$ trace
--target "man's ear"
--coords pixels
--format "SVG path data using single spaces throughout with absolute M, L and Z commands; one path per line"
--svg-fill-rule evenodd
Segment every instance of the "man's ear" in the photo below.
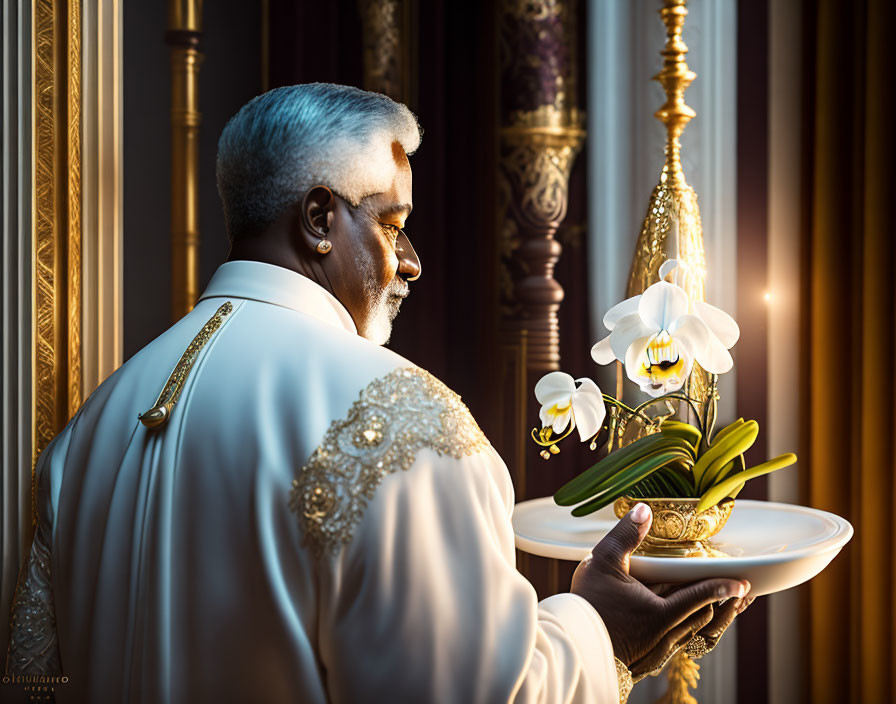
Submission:
M 334 211 L 336 204 L 336 200 L 331 190 L 327 186 L 318 185 L 310 189 L 303 198 L 301 208 L 301 219 L 304 242 L 313 249 L 316 248 L 321 239 L 327 236 L 334 217 Z

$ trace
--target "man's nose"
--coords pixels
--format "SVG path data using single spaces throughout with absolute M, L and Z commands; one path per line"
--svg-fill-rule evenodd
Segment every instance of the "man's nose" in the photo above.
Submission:
M 403 276 L 409 281 L 414 281 L 420 277 L 422 270 L 420 261 L 418 256 L 406 235 L 402 232 L 399 236 L 396 242 L 396 252 L 399 262 L 398 273 Z

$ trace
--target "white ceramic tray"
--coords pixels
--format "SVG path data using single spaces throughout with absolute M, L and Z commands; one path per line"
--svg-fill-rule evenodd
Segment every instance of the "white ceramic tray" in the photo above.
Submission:
M 687 582 L 713 577 L 726 577 L 749 580 L 752 586 L 751 593 L 757 596 L 781 591 L 808 581 L 824 569 L 852 537 L 853 529 L 848 521 L 832 513 L 795 505 L 762 501 L 738 500 L 726 525 L 711 541 L 714 546 L 727 553 L 727 557 L 681 558 L 632 556 L 630 573 L 644 583 Z M 550 496 L 519 503 L 514 509 L 513 524 L 518 549 L 535 555 L 559 559 L 579 561 L 588 556 L 594 546 L 617 522 L 611 505 L 582 519 L 571 516 L 571 507 L 558 507 Z

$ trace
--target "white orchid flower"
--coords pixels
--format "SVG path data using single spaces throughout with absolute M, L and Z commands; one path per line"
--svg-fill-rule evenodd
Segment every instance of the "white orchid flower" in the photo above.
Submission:
M 695 312 L 707 326 L 710 332 L 708 347 L 705 354 L 708 364 L 718 370 L 712 373 L 725 373 L 733 367 L 733 360 L 728 350 L 739 340 L 740 330 L 736 322 L 730 315 L 718 308 L 704 302 L 696 302 L 695 307 Z M 710 371 L 710 369 L 701 362 L 701 366 Z
M 736 322 L 730 315 L 718 308 L 702 301 L 697 301 L 694 306 L 694 313 L 700 317 L 707 326 L 711 334 L 708 343 L 709 347 L 703 355 L 708 366 L 718 370 L 711 373 L 725 373 L 733 367 L 733 360 L 728 350 L 734 346 L 739 338 L 740 331 Z M 671 259 L 664 262 L 659 269 L 659 276 L 661 280 L 666 278 L 671 272 L 686 269 L 684 263 L 676 259 Z M 701 363 L 703 367 L 709 371 L 708 367 Z
M 688 379 L 695 361 L 708 372 L 717 374 L 729 371 L 734 363 L 727 349 L 735 343 L 740 332 L 732 318 L 717 308 L 702 303 L 695 307 L 696 313 L 690 313 L 690 303 L 687 293 L 678 285 L 661 280 L 647 289 L 644 294 L 627 299 L 609 310 L 603 322 L 612 333 L 592 347 L 592 356 L 597 363 L 606 364 L 618 359 L 624 363 L 628 377 L 649 395 L 657 397 L 680 389 Z M 679 264 L 671 259 L 660 268 L 660 275 L 665 276 Z
M 540 418 L 544 428 L 550 427 L 554 434 L 562 434 L 571 423 L 573 428 L 578 428 L 580 439 L 585 441 L 596 435 L 602 426 L 606 413 L 602 392 L 592 380 L 587 378 L 574 379 L 568 374 L 557 371 L 547 374 L 538 381 L 534 389 L 536 398 L 541 405 Z

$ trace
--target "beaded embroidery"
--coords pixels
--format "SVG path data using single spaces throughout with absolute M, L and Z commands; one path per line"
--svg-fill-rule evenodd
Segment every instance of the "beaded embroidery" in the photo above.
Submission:
M 619 698 L 620 704 L 626 704 L 630 693 L 634 685 L 633 677 L 628 667 L 617 658 L 615 658 L 615 663 L 616 667 L 619 691 Z
M 7 674 L 26 675 L 57 675 L 61 673 L 55 624 L 55 615 L 50 577 L 50 526 L 42 522 L 36 531 L 28 560 L 23 569 L 22 578 L 16 591 L 11 610 L 11 631 L 6 670 Z
M 289 505 L 301 519 L 307 541 L 316 554 L 333 552 L 350 541 L 354 530 L 381 481 L 387 474 L 410 469 L 420 449 L 427 448 L 456 459 L 476 453 L 488 445 L 488 441 L 457 394 L 420 368 L 400 368 L 370 383 L 355 401 L 344 420 L 333 421 L 321 443 L 293 482 Z

